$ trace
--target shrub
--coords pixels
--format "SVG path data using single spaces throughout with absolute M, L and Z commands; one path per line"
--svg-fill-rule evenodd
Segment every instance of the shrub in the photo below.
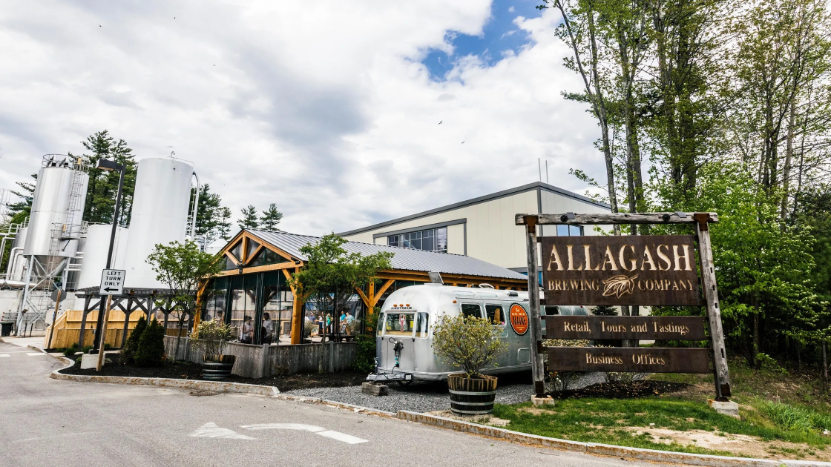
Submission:
M 139 339 L 137 350 L 135 356 L 136 365 L 143 367 L 162 366 L 165 358 L 164 340 L 165 332 L 164 328 L 154 319 L 151 323 L 142 333 Z
M 225 323 L 213 320 L 201 321 L 194 331 L 193 335 L 194 343 L 204 351 L 204 361 L 219 362 L 226 342 L 230 340 L 233 336 L 233 332 L 231 327 Z
M 147 322 L 144 316 L 139 318 L 134 329 L 128 338 L 122 351 L 122 361 L 125 363 L 134 363 L 135 355 L 137 351 L 139 340 L 142 334 L 147 327 Z
M 366 333 L 356 336 L 357 345 L 356 358 L 353 367 L 356 371 L 365 372 L 375 372 L 376 344 L 376 339 L 374 331 L 376 327 L 380 312 L 380 308 L 376 307 L 374 313 L 366 316 Z M 353 323 L 354 325 L 360 322 L 356 319 Z
M 493 326 L 484 318 L 459 316 L 451 317 L 445 315 L 440 318 L 433 330 L 434 348 L 435 353 L 441 360 L 462 370 L 469 378 L 481 376 L 481 369 L 487 365 L 495 361 L 497 357 L 507 349 L 507 344 L 500 339 L 501 330 L 497 326 Z
M 69 347 L 65 349 L 64 348 L 63 355 L 66 357 L 70 358 L 74 356 L 77 353 L 78 349 L 78 343 L 74 343 Z

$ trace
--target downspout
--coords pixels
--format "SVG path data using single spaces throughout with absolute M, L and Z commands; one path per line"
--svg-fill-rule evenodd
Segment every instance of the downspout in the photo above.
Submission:
M 195 227 L 197 220 L 197 213 L 199 198 L 200 183 L 197 175 L 194 170 L 193 175 L 196 179 L 196 186 L 192 217 L 190 236 L 193 241 L 195 241 Z

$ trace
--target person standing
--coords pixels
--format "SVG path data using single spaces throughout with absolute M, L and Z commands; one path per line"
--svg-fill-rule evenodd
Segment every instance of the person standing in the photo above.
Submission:
M 269 313 L 264 313 L 263 317 L 262 330 L 262 335 L 261 339 L 263 344 L 271 344 L 273 340 L 274 332 L 273 334 L 274 323 L 271 319 Z
M 243 327 L 242 325 L 240 336 L 240 342 L 247 344 L 251 344 L 253 341 L 254 328 L 252 322 L 252 316 L 244 316 Z

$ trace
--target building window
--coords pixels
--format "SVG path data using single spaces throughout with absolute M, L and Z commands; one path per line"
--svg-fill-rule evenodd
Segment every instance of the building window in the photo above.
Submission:
M 445 253 L 447 252 L 447 227 L 423 230 L 388 236 L 388 245 L 391 246 Z
M 557 225 L 557 236 L 583 236 L 583 226 L 563 225 Z

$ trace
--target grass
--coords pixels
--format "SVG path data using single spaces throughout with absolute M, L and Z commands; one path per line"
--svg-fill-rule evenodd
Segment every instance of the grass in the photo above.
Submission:
M 719 414 L 707 406 L 706 399 L 713 397 L 706 384 L 712 384 L 712 376 L 686 375 L 654 375 L 652 379 L 697 385 L 678 394 L 670 393 L 646 397 L 626 399 L 592 398 L 569 398 L 557 401 L 557 406 L 533 408 L 530 403 L 514 405 L 495 405 L 494 416 L 511 421 L 508 429 L 532 434 L 584 442 L 594 442 L 650 449 L 725 455 L 751 455 L 746 453 L 711 450 L 693 444 L 681 444 L 664 439 L 655 440 L 649 433 L 635 434 L 636 428 L 647 429 L 660 428 L 684 432 L 699 430 L 720 435 L 747 435 L 765 442 L 787 442 L 795 445 L 766 444 L 765 451 L 768 455 L 802 458 L 806 456 L 827 455 L 825 449 L 831 447 L 831 436 L 823 434 L 831 429 L 831 404 L 819 381 L 803 375 L 784 375 L 773 372 L 756 372 L 735 360 L 731 365 L 734 394 L 731 399 L 740 403 L 741 420 Z

